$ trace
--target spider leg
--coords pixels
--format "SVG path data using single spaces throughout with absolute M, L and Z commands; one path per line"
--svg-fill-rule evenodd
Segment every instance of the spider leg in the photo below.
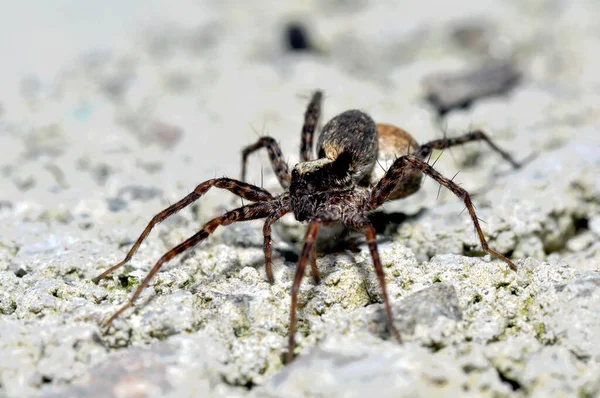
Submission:
M 274 283 L 274 278 L 272 268 L 272 252 L 271 225 L 284 215 L 292 210 L 288 208 L 283 208 L 275 214 L 268 217 L 265 222 L 263 228 L 264 241 L 263 245 L 263 249 L 265 257 L 265 266 L 267 277 L 270 283 Z
M 347 215 L 343 220 L 345 225 L 350 229 L 359 231 L 365 234 L 366 241 L 373 260 L 373 264 L 381 287 L 384 304 L 388 322 L 388 327 L 391 332 L 399 343 L 403 343 L 400 334 L 395 326 L 394 327 L 390 303 L 388 298 L 384 273 L 382 264 L 379 256 L 375 229 L 367 217 L 359 213 Z
M 470 215 L 480 241 L 482 247 L 486 252 L 503 261 L 515 272 L 517 269 L 516 265 L 507 258 L 489 247 L 481 229 L 478 218 L 476 214 L 468 192 L 449 179 L 444 177 L 426 162 L 415 155 L 410 155 L 397 158 L 386 174 L 373 189 L 371 193 L 370 198 L 365 206 L 365 210 L 373 210 L 381 206 L 388 197 L 395 186 L 398 180 L 402 178 L 404 171 L 411 168 L 418 170 L 427 175 L 442 185 L 443 185 L 464 201 L 466 207 Z
M 319 271 L 316 264 L 316 258 L 317 254 L 316 251 L 316 247 L 313 246 L 313 248 L 311 252 L 311 270 L 315 284 L 319 284 L 321 279 Z
M 244 221 L 267 217 L 273 213 L 274 209 L 273 202 L 260 202 L 253 204 L 244 206 L 230 211 L 206 223 L 201 230 L 186 240 L 165 253 L 152 268 L 136 290 L 128 302 L 119 309 L 105 322 L 104 326 L 107 330 L 115 319 L 122 313 L 132 306 L 141 293 L 148 285 L 152 278 L 167 261 L 180 254 L 190 249 L 206 238 L 219 226 L 224 225 L 228 225 L 234 222 Z
M 320 115 L 321 109 L 321 104 L 323 95 L 322 91 L 315 91 L 305 112 L 304 118 L 304 122 L 301 134 L 300 161 L 303 162 L 311 160 L 312 158 L 313 138 Z
M 247 163 L 247 159 L 250 154 L 262 148 L 266 148 L 274 171 L 281 185 L 284 189 L 288 187 L 290 183 L 291 177 L 289 172 L 289 168 L 283 157 L 280 146 L 273 138 L 266 136 L 260 137 L 257 142 L 244 148 L 242 151 L 241 181 L 245 181 L 246 177 Z
M 499 147 L 483 132 L 479 130 L 474 131 L 458 137 L 440 139 L 431 141 L 420 146 L 413 154 L 421 159 L 424 159 L 429 156 L 433 149 L 445 149 L 475 141 L 484 141 L 496 152 L 504 159 L 510 163 L 515 168 L 519 168 L 523 166 L 524 162 L 518 162 L 507 152 Z
M 280 212 L 273 216 L 268 217 L 264 224 L 263 229 L 264 240 L 263 247 L 265 258 L 265 266 L 267 277 L 270 283 L 274 283 L 274 278 L 272 268 L 272 250 L 271 227 L 272 224 L 284 215 L 291 211 L 289 208 L 284 208 Z M 320 283 L 320 275 L 316 265 L 316 249 L 314 246 L 311 252 L 311 267 L 314 280 L 316 284 Z
M 321 221 L 317 220 L 314 220 L 309 223 L 305 238 L 305 242 L 296 270 L 291 290 L 291 302 L 290 319 L 288 339 L 288 354 L 287 358 L 289 364 L 293 359 L 294 355 L 295 335 L 297 300 L 299 289 L 304 273 L 305 268 L 313 249 L 318 232 L 321 226 Z
M 199 185 L 189 194 L 182 199 L 154 216 L 122 261 L 105 271 L 94 279 L 96 282 L 106 277 L 129 261 L 136 252 L 143 241 L 151 231 L 155 225 L 181 210 L 196 201 L 212 187 L 216 187 L 228 190 L 236 195 L 248 200 L 255 202 L 262 202 L 271 200 L 273 197 L 269 192 L 262 188 L 246 183 L 228 178 L 218 178 L 209 180 Z

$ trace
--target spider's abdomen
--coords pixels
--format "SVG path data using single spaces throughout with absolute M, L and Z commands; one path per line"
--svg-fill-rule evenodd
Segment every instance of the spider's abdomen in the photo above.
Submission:
M 327 158 L 333 160 L 337 158 L 341 153 L 345 153 L 350 156 L 349 172 L 352 176 L 352 180 L 357 184 L 371 173 L 377 159 L 378 149 L 378 140 L 377 129 L 375 123 L 371 117 L 363 112 L 356 110 L 349 110 L 338 115 L 329 121 L 324 127 L 317 143 L 317 152 L 319 158 Z
M 420 146 L 416 141 L 408 132 L 393 125 L 378 123 L 377 128 L 379 143 L 378 162 L 381 167 L 376 167 L 370 177 L 369 185 L 376 185 L 397 158 L 406 155 L 413 154 Z M 414 193 L 419 190 L 423 176 L 419 170 L 411 169 L 407 169 L 405 177 L 400 179 L 388 197 L 388 201 L 406 197 Z

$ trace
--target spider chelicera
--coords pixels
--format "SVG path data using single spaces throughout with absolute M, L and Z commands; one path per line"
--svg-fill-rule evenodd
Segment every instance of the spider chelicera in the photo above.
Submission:
M 365 236 L 382 292 L 389 330 L 400 343 L 401 337 L 394 325 L 382 266 L 377 247 L 376 231 L 367 217 L 368 213 L 380 207 L 387 201 L 402 198 L 415 193 L 420 187 L 423 174 L 427 175 L 450 190 L 463 201 L 470 215 L 482 247 L 486 252 L 503 261 L 513 270 L 518 269 L 513 262 L 488 246 L 468 193 L 450 179 L 444 177 L 430 166 L 426 160 L 434 149 L 443 149 L 479 140 L 487 142 L 490 147 L 516 168 L 521 166 L 509 154 L 498 147 L 482 131 L 476 131 L 454 138 L 445 138 L 418 145 L 409 133 L 394 126 L 375 123 L 370 116 L 358 110 L 348 110 L 338 115 L 325 124 L 317 142 L 317 160 L 312 159 L 313 137 L 320 115 L 322 91 L 315 91 L 306 111 L 301 136 L 300 163 L 296 164 L 291 171 L 284 160 L 278 143 L 272 137 L 263 137 L 242 151 L 242 167 L 241 180 L 218 178 L 203 182 L 184 198 L 155 215 L 121 262 L 113 266 L 97 277 L 96 281 L 106 277 L 129 261 L 154 226 L 197 200 L 212 187 L 224 189 L 252 203 L 230 211 L 206 223 L 200 231 L 164 254 L 152 268 L 129 300 L 104 323 L 107 329 L 119 315 L 132 306 L 151 279 L 167 261 L 193 247 L 206 238 L 218 227 L 237 222 L 264 218 L 264 251 L 268 281 L 274 282 L 272 267 L 271 224 L 291 211 L 298 221 L 308 221 L 308 227 L 292 285 L 288 349 L 288 362 L 293 359 L 295 342 L 294 338 L 298 292 L 307 263 L 311 261 L 312 275 L 317 283 L 321 280 L 316 264 L 315 240 L 322 225 L 342 222 L 348 229 L 362 232 Z M 275 196 L 263 188 L 245 182 L 247 155 L 266 147 L 273 168 L 285 193 Z M 374 181 L 373 171 L 378 159 L 395 159 L 380 181 Z

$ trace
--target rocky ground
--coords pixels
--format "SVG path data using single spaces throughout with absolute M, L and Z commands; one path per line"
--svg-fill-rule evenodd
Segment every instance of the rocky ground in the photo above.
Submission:
M 0 101 L 0 396 L 88 397 L 191 396 L 470 396 L 600 396 L 600 65 L 599 3 L 592 1 L 462 1 L 460 5 L 421 0 L 397 5 L 356 1 L 239 4 L 232 2 L 174 3 L 168 14 L 181 16 L 181 24 L 155 22 L 145 33 L 108 51 L 83 53 L 50 80 L 30 78 L 20 81 L 20 94 Z M 91 279 L 120 260 L 154 214 L 190 192 L 197 183 L 218 175 L 239 176 L 240 148 L 266 133 L 279 139 L 290 165 L 296 162 L 304 108 L 315 87 L 326 91 L 323 121 L 348 108 L 364 109 L 378 121 L 403 126 L 421 142 L 481 128 L 518 159 L 537 156 L 517 171 L 482 143 L 444 152 L 434 167 L 459 182 L 471 193 L 491 246 L 514 259 L 519 269 L 515 274 L 504 263 L 483 254 L 462 202 L 429 180 L 415 196 L 385 205 L 379 240 L 396 325 L 406 342 L 399 346 L 387 332 L 380 291 L 368 252 L 359 237 L 350 236 L 333 252 L 318 255 L 322 282 L 316 286 L 309 273 L 301 286 L 296 361 L 284 366 L 289 318 L 290 287 L 304 226 L 287 217 L 275 228 L 275 284 L 268 284 L 265 275 L 260 221 L 225 227 L 188 254 L 171 261 L 144 292 L 135 310 L 119 318 L 105 335 L 99 325 L 125 301 L 160 255 L 198 230 L 205 220 L 241 203 L 226 192 L 215 191 L 157 227 L 128 266 L 112 278 L 95 284 Z M 492 59 L 513 59 L 523 77 L 505 94 L 483 98 L 441 116 L 427 100 L 423 81 L 432 74 L 470 70 Z M 265 154 L 251 159 L 249 180 L 280 193 Z M 299 20 L 310 35 L 307 52 L 285 49 L 286 25 Z

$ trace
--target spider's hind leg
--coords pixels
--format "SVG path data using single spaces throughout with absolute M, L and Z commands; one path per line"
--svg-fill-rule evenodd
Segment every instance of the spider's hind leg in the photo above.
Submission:
M 242 151 L 241 181 L 245 181 L 247 172 L 247 159 L 250 154 L 262 148 L 266 148 L 274 171 L 281 185 L 284 189 L 289 186 L 291 179 L 289 168 L 283 157 L 280 146 L 276 140 L 270 137 L 265 136 L 260 138 L 257 142 L 244 148 Z
M 94 279 L 96 282 L 106 277 L 129 261 L 136 252 L 141 244 L 152 230 L 154 226 L 174 214 L 196 201 L 212 187 L 216 187 L 228 190 L 236 195 L 248 200 L 255 202 L 260 202 L 272 200 L 274 198 L 269 192 L 262 188 L 249 184 L 228 178 L 218 178 L 209 180 L 199 185 L 189 194 L 179 201 L 170 206 L 154 216 L 122 261 L 105 271 Z
M 288 188 L 291 180 L 291 176 L 289 171 L 289 167 L 283 158 L 282 152 L 280 146 L 276 140 L 270 137 L 266 136 L 260 137 L 257 142 L 242 149 L 241 180 L 245 182 L 247 171 L 247 159 L 250 154 L 262 148 L 266 148 L 274 171 L 281 185 L 284 189 Z M 311 155 L 313 143 L 313 138 L 320 115 L 322 98 L 322 91 L 316 91 L 313 95 L 304 115 L 304 122 L 301 134 L 300 157 L 300 162 L 311 160 Z
M 305 112 L 304 118 L 304 122 L 301 134 L 300 159 L 301 163 L 312 159 L 313 141 L 314 132 L 315 132 L 320 115 L 321 109 L 321 105 L 323 94 L 321 91 L 315 91 Z
M 477 130 L 457 137 L 438 139 L 421 145 L 413 154 L 421 159 L 425 159 L 429 157 L 433 149 L 441 150 L 457 146 L 476 141 L 484 141 L 489 145 L 491 149 L 498 153 L 501 157 L 510 163 L 514 168 L 518 168 L 522 166 L 524 162 L 518 162 L 506 151 L 497 146 L 485 133 L 479 130 Z
M 117 317 L 126 310 L 134 305 L 133 304 L 153 277 L 165 263 L 174 257 L 190 249 L 205 239 L 219 226 L 224 225 L 228 225 L 234 222 L 252 220 L 270 216 L 274 211 L 272 202 L 260 202 L 253 204 L 244 206 L 230 211 L 206 223 L 201 230 L 180 244 L 165 253 L 152 268 L 140 284 L 130 299 L 128 303 L 124 305 L 118 310 L 104 323 L 104 327 L 108 328 Z

